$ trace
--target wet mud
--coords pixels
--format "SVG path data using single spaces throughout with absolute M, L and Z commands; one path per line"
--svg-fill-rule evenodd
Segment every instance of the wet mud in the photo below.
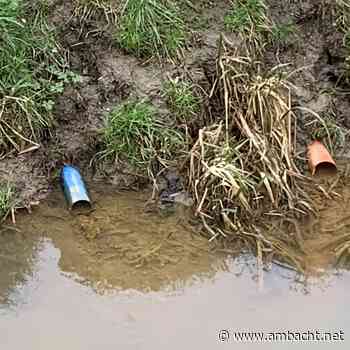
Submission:
M 336 174 L 332 171 L 321 172 L 316 176 L 315 181 L 318 185 L 318 190 L 312 194 L 313 204 L 317 210 L 317 214 L 308 220 L 303 231 L 305 239 L 305 265 L 310 267 L 307 269 L 316 273 L 323 273 L 326 269 L 338 264 L 348 267 L 347 259 L 341 260 L 341 251 L 348 253 L 348 249 L 346 244 L 349 240 L 349 233 L 350 218 L 349 211 L 350 189 L 350 180 L 349 173 L 350 167 L 348 159 L 337 159 L 337 166 L 338 169 Z

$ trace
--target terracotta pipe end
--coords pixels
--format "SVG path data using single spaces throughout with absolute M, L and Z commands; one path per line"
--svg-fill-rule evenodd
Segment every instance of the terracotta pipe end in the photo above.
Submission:
M 335 162 L 326 148 L 320 141 L 313 141 L 308 147 L 308 157 L 309 165 L 311 172 L 313 176 L 322 169 L 325 169 L 333 173 L 337 171 L 336 163 Z

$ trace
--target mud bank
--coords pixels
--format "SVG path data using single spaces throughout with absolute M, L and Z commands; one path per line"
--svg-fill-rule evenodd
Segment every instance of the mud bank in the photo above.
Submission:
M 192 24 L 192 37 L 182 55 L 181 62 L 174 64 L 164 62 L 160 64 L 154 60 L 141 60 L 126 54 L 115 45 L 113 38 L 114 24 L 107 21 L 102 11 L 97 10 L 82 18 L 72 1 L 49 1 L 48 11 L 50 23 L 56 28 L 59 34 L 60 44 L 66 51 L 69 58 L 71 69 L 82 76 L 82 81 L 79 86 L 67 88 L 58 100 L 55 108 L 56 126 L 51 138 L 43 140 L 39 150 L 20 156 L 10 156 L 0 161 L 0 179 L 12 181 L 18 189 L 20 201 L 25 205 L 43 198 L 50 188 L 50 184 L 57 174 L 57 170 L 63 162 L 69 160 L 84 169 L 85 175 L 103 177 L 108 181 L 121 187 L 130 187 L 139 184 L 141 180 L 113 164 L 91 165 L 91 161 L 100 149 L 100 131 L 104 124 L 103 115 L 117 104 L 129 97 L 147 97 L 159 108 L 164 118 L 169 118 L 169 112 L 161 92 L 162 83 L 169 77 L 185 76 L 195 83 L 211 89 L 213 71 L 218 50 L 217 42 L 220 34 L 224 29 L 224 17 L 230 7 L 230 1 L 220 1 L 216 3 L 205 1 L 197 1 L 187 10 L 188 22 Z M 272 45 L 267 49 L 266 58 L 271 65 L 289 63 L 292 70 L 297 69 L 298 73 L 294 74 L 292 81 L 296 85 L 294 100 L 295 105 L 309 108 L 320 114 L 332 115 L 341 126 L 348 127 L 347 112 L 350 106 L 349 95 L 344 92 L 345 86 L 340 88 L 336 84 L 344 69 L 345 54 L 342 43 L 342 35 L 335 30 L 335 17 L 333 7 L 326 2 L 321 4 L 310 1 L 281 3 L 272 0 L 267 2 L 270 17 L 277 23 L 282 24 L 291 21 L 296 25 L 294 34 L 282 45 Z M 308 125 L 310 114 L 299 111 L 297 137 L 301 159 L 310 136 Z M 206 113 L 208 108 L 214 114 L 216 109 L 204 104 L 202 113 Z M 337 152 L 347 152 L 347 141 Z

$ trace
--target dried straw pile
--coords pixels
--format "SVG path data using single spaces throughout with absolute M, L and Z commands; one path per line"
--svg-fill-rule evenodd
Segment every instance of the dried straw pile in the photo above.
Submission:
M 217 118 L 216 122 L 201 129 L 197 140 L 191 150 L 188 179 L 190 188 L 197 204 L 196 213 L 201 219 L 204 226 L 213 239 L 221 236 L 244 239 L 258 248 L 258 252 L 275 250 L 281 253 L 284 249 L 284 242 L 292 240 L 298 247 L 297 239 L 286 236 L 276 240 L 276 235 L 270 236 L 269 230 L 260 230 L 263 223 L 280 222 L 293 222 L 293 218 L 309 213 L 312 209 L 311 202 L 304 190 L 305 184 L 309 181 L 301 173 L 294 162 L 296 118 L 291 109 L 291 87 L 286 78 L 279 73 L 281 66 L 268 71 L 263 71 L 262 63 L 251 57 L 241 57 L 238 51 L 222 36 L 217 64 L 217 78 L 211 93 L 211 98 L 221 105 L 224 112 L 221 118 Z M 291 256 L 290 263 L 297 264 Z

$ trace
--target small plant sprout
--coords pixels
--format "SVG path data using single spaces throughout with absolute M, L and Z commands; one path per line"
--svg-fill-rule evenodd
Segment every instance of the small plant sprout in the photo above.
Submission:
M 0 220 L 3 221 L 7 216 L 10 211 L 11 210 L 14 203 L 14 196 L 15 192 L 13 186 L 7 183 L 8 184 L 0 184 Z
M 330 114 L 323 117 L 319 116 L 312 122 L 313 126 L 312 138 L 318 140 L 323 140 L 328 148 L 333 154 L 337 150 L 342 148 L 344 146 L 348 133 L 345 129 L 337 124 L 334 118 Z
M 272 40 L 273 42 L 278 44 L 285 45 L 289 42 L 290 38 L 295 35 L 296 31 L 296 27 L 294 23 L 292 22 L 286 22 L 288 23 L 280 24 L 276 24 L 272 26 L 271 30 L 271 34 Z

